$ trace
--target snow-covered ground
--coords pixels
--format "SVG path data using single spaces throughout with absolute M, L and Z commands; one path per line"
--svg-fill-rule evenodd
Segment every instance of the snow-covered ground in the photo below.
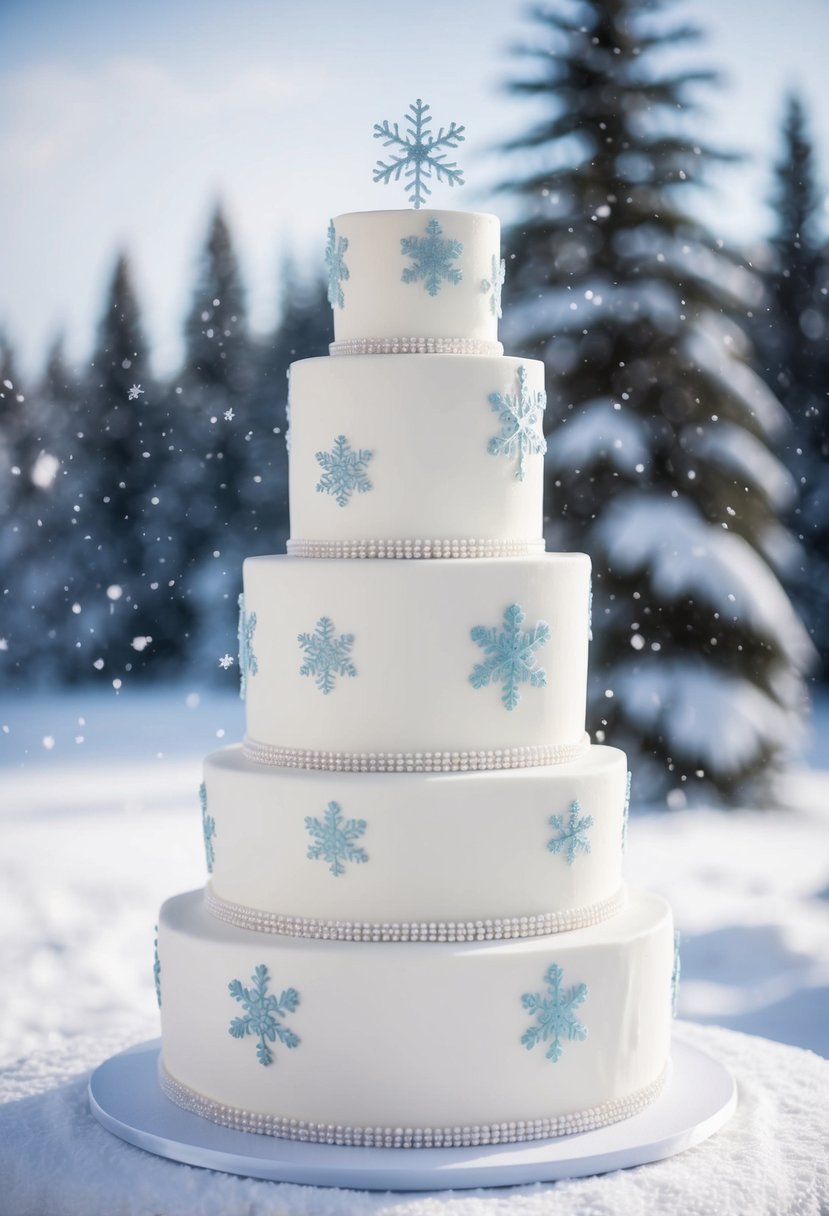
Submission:
M 242 736 L 242 707 L 238 698 L 179 687 L 157 690 L 79 691 L 7 701 L 0 708 L 0 952 L 5 983 L 0 1012 L 0 1064 L 49 1050 L 77 1034 L 109 1036 L 113 1029 L 149 1038 L 158 1032 L 151 971 L 153 932 L 158 906 L 167 895 L 204 882 L 198 790 L 202 754 Z M 662 891 L 672 902 L 683 939 L 680 1015 L 807 1047 L 829 1057 L 829 767 L 829 727 L 829 705 L 818 712 L 807 757 L 785 779 L 786 812 L 690 810 L 666 813 L 634 809 L 628 840 L 627 869 L 630 882 Z

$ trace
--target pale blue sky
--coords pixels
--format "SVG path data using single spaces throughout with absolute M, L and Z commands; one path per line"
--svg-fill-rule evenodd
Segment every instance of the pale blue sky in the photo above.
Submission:
M 0 318 L 29 371 L 39 365 L 45 342 L 62 326 L 73 358 L 87 356 L 115 253 L 123 245 L 130 252 L 158 368 L 168 372 L 180 355 L 180 330 L 209 209 L 219 194 L 225 203 L 243 263 L 253 324 L 261 330 L 274 320 L 278 261 L 289 246 L 305 261 L 321 256 L 328 216 L 341 211 L 405 205 L 401 191 L 373 185 L 370 174 L 380 146 L 370 137 L 375 120 L 400 118 L 415 96 L 431 101 L 436 119 L 465 122 L 468 138 L 459 153 L 469 185 L 435 195 L 435 205 L 503 211 L 504 201 L 487 192 L 504 167 L 488 151 L 500 138 L 527 127 L 527 105 L 498 90 L 513 65 L 505 49 L 532 29 L 516 0 L 419 0 L 418 4 L 359 0 L 50 0 L 0 0 L 0 159 L 5 184 L 0 201 Z M 705 217 L 723 238 L 754 240 L 768 229 L 766 202 L 784 92 L 796 86 L 809 106 L 825 182 L 829 186 L 829 77 L 825 65 L 829 20 L 828 0 L 684 0 L 675 15 L 695 20 L 709 32 L 706 46 L 690 57 L 723 70 L 728 87 L 706 94 L 705 135 L 751 154 L 747 165 L 718 171 L 713 194 L 699 203 Z

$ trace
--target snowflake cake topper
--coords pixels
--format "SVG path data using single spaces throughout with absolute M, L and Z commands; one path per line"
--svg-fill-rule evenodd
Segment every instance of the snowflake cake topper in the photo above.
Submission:
M 310 816 L 305 817 L 305 827 L 314 842 L 308 846 L 307 856 L 308 860 L 323 860 L 329 863 L 330 872 L 335 878 L 345 874 L 345 862 L 364 863 L 368 861 L 368 853 L 355 843 L 365 833 L 366 821 L 361 819 L 343 819 L 340 805 L 334 801 L 330 801 L 323 820 Z
M 442 125 L 435 136 L 429 131 L 432 121 L 429 105 L 418 99 L 410 107 L 405 119 L 405 133 L 401 135 L 398 123 L 390 124 L 388 120 L 374 125 L 374 138 L 383 139 L 383 146 L 395 148 L 387 162 L 378 159 L 373 178 L 375 183 L 389 184 L 392 180 L 399 181 L 402 173 L 409 203 L 418 210 L 432 192 L 428 182 L 434 179 L 452 186 L 464 184 L 463 172 L 454 161 L 446 161 L 447 150 L 456 148 L 465 138 L 465 127 L 452 122 L 447 130 Z

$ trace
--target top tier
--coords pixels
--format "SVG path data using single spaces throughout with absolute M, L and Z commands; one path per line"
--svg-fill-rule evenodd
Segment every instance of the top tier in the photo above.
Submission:
M 496 341 L 503 267 L 500 252 L 500 223 L 490 214 L 424 209 L 345 213 L 330 222 L 326 255 L 329 274 L 329 298 L 333 306 L 335 339 L 331 354 L 382 353 L 393 350 L 430 351 L 447 353 L 502 354 L 502 346 Z

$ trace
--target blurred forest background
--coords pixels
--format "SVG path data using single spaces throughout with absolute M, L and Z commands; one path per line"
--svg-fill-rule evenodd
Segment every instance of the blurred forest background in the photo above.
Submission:
M 829 155 L 813 147 L 809 111 L 795 92 L 779 98 L 779 128 L 768 132 L 767 181 L 773 216 L 764 240 L 745 247 L 716 238 L 697 217 L 693 194 L 711 166 L 741 151 L 708 146 L 697 131 L 697 103 L 717 82 L 690 5 L 638 0 L 564 0 L 532 9 L 504 66 L 516 136 L 501 153 L 506 277 L 501 335 L 508 351 L 545 360 L 548 386 L 545 524 L 548 547 L 585 550 L 595 564 L 590 730 L 628 750 L 641 795 L 680 804 L 698 797 L 752 801 L 799 742 L 811 691 L 829 678 L 829 251 L 824 200 Z M 288 533 L 287 460 L 284 439 L 288 364 L 324 352 L 333 336 L 322 253 L 313 267 L 284 260 L 278 290 L 278 322 L 267 335 L 252 331 L 233 231 L 219 201 L 207 230 L 184 324 L 184 359 L 173 375 L 156 375 L 131 262 L 118 255 L 88 360 L 68 359 L 57 336 L 36 375 L 22 376 L 10 337 L 0 338 L 0 572 L 0 676 L 8 693 L 42 684 L 171 680 L 196 671 L 222 677 L 218 659 L 234 646 L 242 558 L 252 553 L 283 551 Z M 434 199 L 437 206 L 468 206 L 455 194 Z M 522 127 L 522 98 L 532 99 L 532 119 Z M 378 192 L 376 207 L 403 204 Z

